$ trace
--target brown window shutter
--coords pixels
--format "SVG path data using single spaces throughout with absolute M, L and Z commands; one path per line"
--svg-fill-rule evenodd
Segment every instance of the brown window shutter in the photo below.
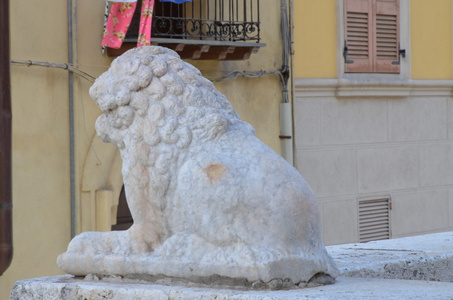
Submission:
M 382 73 L 400 73 L 399 54 L 399 0 L 376 0 L 376 12 L 375 16 L 376 32 L 376 57 L 375 72 Z
M 344 51 L 345 61 L 345 72 L 372 72 L 373 62 L 373 41 L 374 39 L 372 35 L 373 31 L 372 28 L 373 24 L 372 17 L 373 0 L 344 0 L 344 7 L 345 39 L 345 47 Z

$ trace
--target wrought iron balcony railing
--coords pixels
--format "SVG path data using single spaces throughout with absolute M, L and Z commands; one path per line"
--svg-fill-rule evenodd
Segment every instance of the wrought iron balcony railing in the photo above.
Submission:
M 156 37 L 188 39 L 213 40 L 220 41 L 244 41 L 259 42 L 260 38 L 260 21 L 259 0 L 193 0 L 190 2 L 186 2 L 181 5 L 177 4 L 156 1 L 153 19 L 153 29 L 152 36 Z
M 260 42 L 260 0 L 194 0 L 180 4 L 156 0 L 153 15 L 153 22 L 151 43 L 166 46 L 178 52 L 182 58 L 197 59 L 224 59 L 229 60 L 248 59 L 252 53 L 256 53 L 260 47 L 266 46 Z M 133 43 L 137 42 L 141 7 L 141 1 L 137 1 L 137 6 L 135 14 L 125 39 L 126 48 L 131 48 Z M 114 50 L 109 49 L 109 55 L 118 55 L 125 51 Z

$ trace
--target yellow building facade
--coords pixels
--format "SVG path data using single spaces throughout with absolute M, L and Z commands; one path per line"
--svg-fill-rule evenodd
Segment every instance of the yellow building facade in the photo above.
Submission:
M 296 157 L 298 170 L 305 176 L 318 198 L 322 214 L 325 244 L 337 244 L 453 230 L 453 168 L 452 27 L 452 1 L 404 0 L 381 1 L 377 0 L 294 0 L 295 98 L 294 104 Z M 348 64 L 374 54 L 386 52 L 393 36 L 398 43 L 394 45 L 394 56 L 391 66 L 399 68 L 395 74 L 369 71 L 350 71 Z M 367 37 L 361 34 L 366 31 L 362 24 L 370 25 Z M 393 13 L 386 13 L 387 9 L 393 9 Z M 363 43 L 369 43 L 369 49 Z
M 116 208 L 122 186 L 121 161 L 116 147 L 101 142 L 96 135 L 94 128 L 95 121 L 101 112 L 88 95 L 88 90 L 92 83 L 89 76 L 80 76 L 75 72 L 71 80 L 68 70 L 51 66 L 71 62 L 75 68 L 93 77 L 97 77 L 109 68 L 113 58 L 101 53 L 101 42 L 104 18 L 105 1 L 81 0 L 50 0 L 46 4 L 20 0 L 10 2 L 11 58 L 13 62 L 11 69 L 13 129 L 13 227 L 14 256 L 11 266 L 0 278 L 0 299 L 7 299 L 13 283 L 21 279 L 62 274 L 56 264 L 56 257 L 65 251 L 73 233 L 91 230 L 110 230 L 110 226 L 116 222 Z M 188 60 L 210 79 L 215 80 L 215 85 L 228 98 L 243 120 L 250 123 L 256 128 L 257 136 L 276 151 L 280 152 L 279 104 L 283 100 L 279 73 L 283 65 L 280 25 L 282 5 L 280 1 L 267 0 L 261 1 L 260 18 L 261 43 L 265 45 L 245 60 Z M 234 72 L 252 72 L 253 77 L 223 78 L 227 73 Z M 50 62 L 49 67 L 38 67 L 33 62 Z

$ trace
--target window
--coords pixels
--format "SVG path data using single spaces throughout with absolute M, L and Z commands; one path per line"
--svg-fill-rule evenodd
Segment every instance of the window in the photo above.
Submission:
M 400 35 L 399 22 L 400 0 L 344 0 L 344 34 L 345 38 L 344 45 L 344 69 L 346 73 L 400 73 L 400 52 L 399 45 Z

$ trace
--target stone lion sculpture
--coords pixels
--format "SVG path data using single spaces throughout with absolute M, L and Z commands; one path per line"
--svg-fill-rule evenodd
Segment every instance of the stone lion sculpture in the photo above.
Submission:
M 196 68 L 182 61 L 176 53 L 169 49 L 151 46 L 132 49 L 115 60 L 108 71 L 101 75 L 90 89 L 90 94 L 103 113 L 96 122 L 96 131 L 102 140 L 118 145 L 123 161 L 122 172 L 127 199 L 135 224 L 127 231 L 105 232 L 85 232 L 75 237 L 68 246 L 68 250 L 57 259 L 60 268 L 73 275 L 162 275 L 193 280 L 215 276 L 223 278 L 241 278 L 250 283 L 257 282 L 268 283 L 274 280 L 286 281 L 299 286 L 315 279 L 320 283 L 332 283 L 338 271 L 322 242 L 320 220 L 317 202 L 310 188 L 300 174 L 282 158 L 258 139 L 251 125 L 241 121 L 229 102 Z

